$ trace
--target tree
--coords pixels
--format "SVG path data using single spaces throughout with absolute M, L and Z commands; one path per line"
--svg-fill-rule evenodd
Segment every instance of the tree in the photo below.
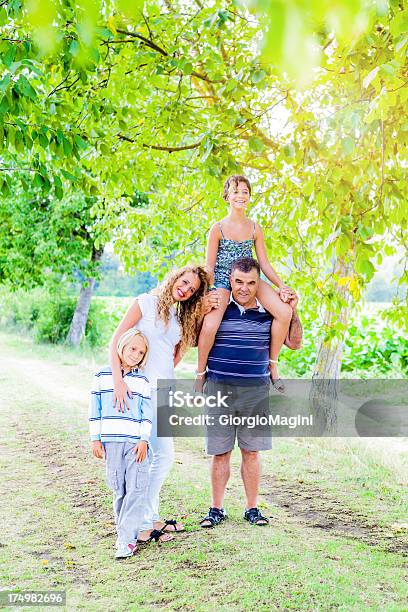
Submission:
M 304 310 L 314 317 L 319 306 L 325 308 L 323 344 L 316 372 L 319 376 L 338 375 L 342 340 L 347 328 L 347 315 L 384 254 L 403 244 L 406 216 L 399 205 L 407 193 L 403 173 L 406 137 L 403 111 L 407 94 L 404 59 L 407 43 L 404 7 L 394 0 L 382 8 L 378 2 L 363 10 L 362 3 L 336 3 L 336 14 L 325 0 L 281 2 L 251 2 L 250 11 L 241 3 L 216 1 L 209 7 L 198 1 L 135 2 L 130 15 L 124 2 L 100 3 L 100 9 L 86 12 L 88 4 L 65 2 L 46 14 L 49 30 L 62 32 L 53 49 L 44 49 L 41 35 L 23 19 L 16 1 L 2 7 L 10 19 L 3 27 L 4 72 L 0 87 L 4 93 L 0 106 L 9 158 L 3 188 L 6 192 L 16 171 L 28 183 L 31 176 L 41 189 L 62 198 L 63 190 L 78 189 L 97 198 L 90 209 L 97 232 L 96 249 L 115 236 L 115 249 L 129 269 L 147 269 L 162 276 L 168 267 L 203 255 L 204 233 L 221 212 L 219 195 L 223 178 L 232 172 L 247 172 L 256 184 L 253 214 L 266 228 L 268 249 L 277 268 L 290 271 L 290 282 L 304 294 Z M 147 194 L 147 199 L 134 205 L 134 191 Z M 263 38 L 265 42 L 262 50 L 253 42 Z M 392 316 L 403 316 L 399 305 Z

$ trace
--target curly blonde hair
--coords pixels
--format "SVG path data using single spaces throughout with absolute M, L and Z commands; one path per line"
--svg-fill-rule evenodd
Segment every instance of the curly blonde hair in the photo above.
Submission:
M 180 269 L 170 273 L 159 287 L 151 293 L 153 293 L 158 296 L 157 311 L 157 317 L 167 325 L 170 319 L 170 310 L 174 303 L 174 298 L 172 294 L 174 284 L 185 272 L 191 272 L 197 275 L 200 281 L 200 287 L 188 300 L 177 302 L 175 306 L 178 320 L 181 327 L 181 335 L 180 350 L 183 354 L 189 347 L 196 346 L 202 317 L 202 299 L 209 289 L 209 278 L 203 267 L 188 265 Z

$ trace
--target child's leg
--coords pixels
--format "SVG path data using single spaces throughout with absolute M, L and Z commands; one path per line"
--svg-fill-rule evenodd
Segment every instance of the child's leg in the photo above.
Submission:
M 117 523 L 118 541 L 127 544 L 136 544 L 137 539 L 142 523 L 145 510 L 146 493 L 148 482 L 149 464 L 149 460 L 147 459 L 140 463 L 136 462 L 134 451 L 135 443 L 124 442 L 123 461 L 125 466 L 124 477 L 124 486 L 126 492 L 121 507 Z
M 287 304 L 282 302 L 278 294 L 269 284 L 262 280 L 260 280 L 257 296 L 264 308 L 274 317 L 271 328 L 270 359 L 277 361 L 280 351 L 289 329 L 289 325 L 292 317 L 292 308 Z M 277 364 L 270 363 L 270 367 L 272 383 L 279 379 Z
M 204 318 L 198 341 L 198 357 L 197 372 L 200 373 L 204 372 L 206 368 L 209 354 L 214 342 L 217 331 L 220 325 L 228 304 L 230 297 L 230 290 L 218 287 L 217 291 L 220 299 L 220 303 L 218 309 L 212 309 Z M 205 379 L 203 378 L 197 377 L 196 384 L 196 391 L 201 391 Z
M 107 481 L 109 487 L 113 492 L 113 506 L 116 529 L 118 524 L 118 520 L 125 496 L 124 475 L 123 452 L 123 443 L 107 442 L 105 446 Z

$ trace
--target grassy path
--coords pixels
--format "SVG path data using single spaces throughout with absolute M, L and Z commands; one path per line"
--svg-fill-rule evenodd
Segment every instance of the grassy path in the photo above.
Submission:
M 406 565 L 407 541 L 403 515 L 408 503 L 403 479 L 408 464 L 404 445 L 391 446 L 390 441 L 370 446 L 359 441 L 282 439 L 274 441 L 274 449 L 263 456 L 264 470 L 260 499 L 262 507 L 271 518 L 270 528 L 252 528 L 242 521 L 243 492 L 239 477 L 239 455 L 234 453 L 233 477 L 229 485 L 226 506 L 231 519 L 213 531 L 199 530 L 197 522 L 209 505 L 208 464 L 199 439 L 176 440 L 177 463 L 165 488 L 162 507 L 164 516 L 182 516 L 188 527 L 172 544 L 145 547 L 135 558 L 120 563 L 113 560 L 114 527 L 112 522 L 110 493 L 105 484 L 103 464 L 90 455 L 86 422 L 89 381 L 95 364 L 59 349 L 38 348 L 26 341 L 2 334 L 0 340 L 1 524 L 0 546 L 1 588 L 42 589 L 67 589 L 67 610 L 228 610 L 407 610 Z

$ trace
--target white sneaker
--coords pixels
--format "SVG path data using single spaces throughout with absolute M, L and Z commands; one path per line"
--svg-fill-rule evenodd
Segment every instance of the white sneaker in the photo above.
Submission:
M 132 544 L 132 543 L 127 544 L 120 542 L 119 541 L 116 545 L 116 552 L 115 557 L 118 559 L 131 557 L 132 555 L 136 553 L 136 548 L 137 550 L 136 544 Z

